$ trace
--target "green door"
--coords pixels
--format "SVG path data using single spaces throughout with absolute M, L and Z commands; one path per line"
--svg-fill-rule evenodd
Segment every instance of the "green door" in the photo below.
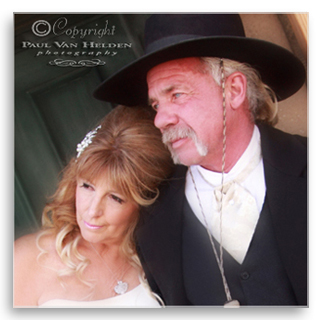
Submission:
M 93 90 L 108 76 L 142 54 L 143 28 L 147 15 L 123 14 L 106 14 L 102 15 L 84 14 L 15 14 L 15 183 L 15 238 L 34 231 L 40 227 L 42 210 L 48 198 L 56 189 L 60 172 L 72 157 L 76 155 L 76 146 L 104 115 L 111 110 L 112 105 L 97 100 L 92 97 Z

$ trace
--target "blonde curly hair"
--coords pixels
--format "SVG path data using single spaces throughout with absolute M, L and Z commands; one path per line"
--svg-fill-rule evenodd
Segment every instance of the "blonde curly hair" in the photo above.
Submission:
M 169 152 L 162 143 L 160 131 L 153 124 L 154 112 L 146 107 L 130 107 L 118 106 L 109 113 L 100 123 L 101 127 L 89 146 L 85 149 L 77 159 L 73 157 L 63 172 L 62 178 L 54 195 L 44 208 L 42 218 L 42 230 L 38 237 L 38 247 L 44 252 L 40 244 L 41 237 L 48 234 L 55 236 L 55 248 L 66 268 L 58 273 L 60 277 L 75 274 L 81 281 L 86 282 L 81 276 L 84 270 L 90 263 L 88 259 L 80 254 L 77 248 L 82 237 L 76 219 L 75 197 L 76 191 L 76 182 L 79 177 L 93 181 L 97 177 L 106 179 L 118 189 L 126 198 L 135 202 L 140 206 L 149 206 L 155 201 L 159 193 L 158 185 L 169 176 L 173 168 L 173 164 Z M 128 259 L 132 265 L 142 270 L 140 262 L 137 255 L 133 237 L 138 218 L 129 226 L 121 247 L 121 251 Z

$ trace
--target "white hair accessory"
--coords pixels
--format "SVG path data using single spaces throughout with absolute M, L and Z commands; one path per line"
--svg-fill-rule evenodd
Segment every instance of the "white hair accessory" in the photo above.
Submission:
M 87 133 L 83 140 L 82 139 L 81 143 L 77 144 L 77 148 L 76 151 L 78 152 L 77 157 L 78 159 L 82 153 L 85 149 L 87 147 L 92 143 L 92 139 L 94 138 L 97 133 L 97 132 L 101 127 L 101 125 L 100 124 L 97 128 Z

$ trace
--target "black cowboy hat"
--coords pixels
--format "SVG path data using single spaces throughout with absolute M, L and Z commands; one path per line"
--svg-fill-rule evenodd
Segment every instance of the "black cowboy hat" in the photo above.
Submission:
M 283 100 L 295 93 L 305 81 L 305 70 L 302 62 L 290 52 L 282 47 L 266 41 L 245 37 L 242 21 L 238 14 L 154 14 L 146 21 L 145 30 L 145 54 L 113 75 L 102 83 L 94 92 L 94 97 L 98 99 L 124 105 L 131 106 L 147 103 L 147 87 L 146 76 L 149 70 L 157 65 L 171 60 L 189 57 L 216 57 L 229 59 L 247 63 L 259 71 L 263 82 L 273 89 L 279 100 Z

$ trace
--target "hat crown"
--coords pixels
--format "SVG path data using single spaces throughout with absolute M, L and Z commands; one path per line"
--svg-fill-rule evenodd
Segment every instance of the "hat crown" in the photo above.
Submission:
M 198 39 L 196 38 L 228 36 L 246 37 L 241 19 L 238 14 L 154 14 L 146 21 L 145 30 L 145 51 L 147 54 L 186 40 Z
M 303 85 L 305 78 L 305 69 L 301 61 L 285 48 L 263 40 L 246 37 L 241 19 L 239 14 L 154 14 L 146 21 L 145 32 L 145 54 L 119 71 L 108 79 L 95 91 L 95 95 L 98 99 L 131 106 L 147 103 L 148 87 L 146 80 L 148 72 L 154 67 L 168 61 L 190 57 L 218 57 L 233 60 L 250 65 L 260 73 L 262 81 L 275 92 L 279 100 L 283 100 L 296 92 Z

